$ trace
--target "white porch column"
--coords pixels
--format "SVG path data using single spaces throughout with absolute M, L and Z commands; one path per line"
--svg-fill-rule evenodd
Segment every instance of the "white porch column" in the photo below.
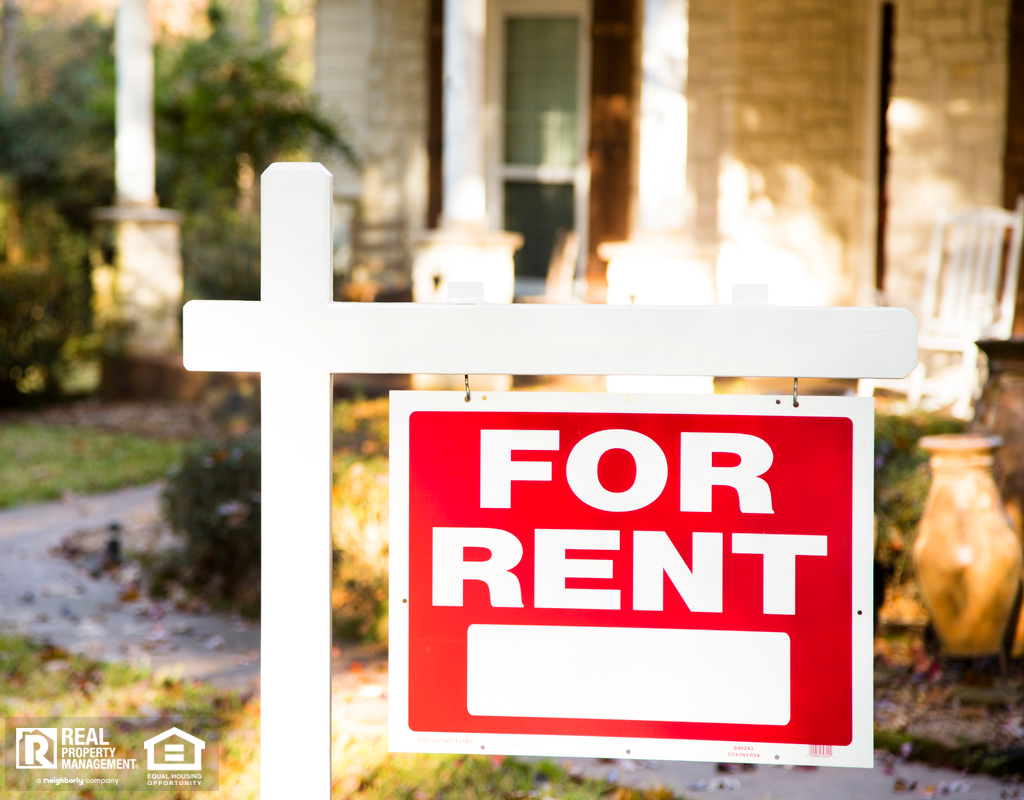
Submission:
M 148 0 L 121 0 L 115 19 L 116 121 L 115 153 L 116 203 L 120 205 L 155 206 L 157 202 L 155 188 L 155 150 L 153 105 L 154 99 L 154 65 Z
M 159 208 L 155 187 L 154 76 L 152 36 L 148 0 L 120 0 L 115 23 L 116 115 L 115 164 L 116 194 L 114 207 L 96 210 L 95 217 L 115 224 L 116 262 L 93 270 L 95 321 L 105 336 L 108 353 L 136 358 L 161 357 L 180 353 L 179 319 L 181 310 L 182 266 L 180 247 L 180 213 Z
M 687 150 L 688 4 L 688 0 L 644 0 L 642 43 L 642 77 L 640 107 L 639 159 L 639 228 L 646 231 L 683 230 L 687 222 L 686 166 Z
M 446 302 L 450 282 L 478 282 L 484 285 L 484 301 L 488 303 L 511 303 L 514 297 L 514 252 L 523 244 L 521 235 L 487 228 L 484 136 L 486 0 L 448 0 L 444 5 L 443 81 L 443 190 L 441 227 L 427 233 L 417 245 L 413 263 L 413 298 L 415 302 Z M 413 387 L 419 389 L 457 389 L 463 386 L 463 377 L 418 374 L 413 376 Z M 511 375 L 474 376 L 473 386 L 492 391 L 505 390 L 511 387 Z
M 444 5 L 443 111 L 443 218 L 446 223 L 466 223 L 484 225 L 486 220 L 484 136 L 483 119 L 484 100 L 486 0 L 454 0 Z
M 633 233 L 628 241 L 603 244 L 598 252 L 608 263 L 608 304 L 652 304 L 708 305 L 715 304 L 714 253 L 695 245 L 690 226 L 686 180 L 687 144 L 688 0 L 643 0 L 643 11 L 639 137 L 638 203 Z M 713 391 L 712 377 L 608 376 L 607 384 L 609 391 L 698 393 Z
M 484 134 L 484 98 L 486 24 L 486 0 L 451 0 L 444 5 L 443 192 L 441 228 L 427 233 L 417 246 L 413 264 L 413 299 L 417 302 L 445 302 L 448 282 L 480 282 L 484 284 L 484 300 L 489 303 L 510 303 L 514 298 L 514 278 L 513 253 L 523 244 L 519 234 L 488 230 L 486 208 Z M 413 382 L 419 388 L 433 388 L 438 381 L 425 376 Z

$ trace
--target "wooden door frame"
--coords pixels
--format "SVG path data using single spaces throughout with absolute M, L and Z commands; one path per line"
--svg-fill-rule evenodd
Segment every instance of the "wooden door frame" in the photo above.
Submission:
M 606 264 L 597 253 L 598 246 L 604 242 L 627 240 L 630 234 L 638 173 L 636 157 L 637 117 L 639 90 L 640 37 L 643 0 L 593 0 L 592 20 L 590 122 L 589 145 L 590 186 L 588 241 L 583 250 L 586 254 L 587 301 L 604 302 L 607 296 Z
M 1024 193 L 1024 0 L 1011 0 L 1008 18 L 1008 47 L 1006 124 L 1003 169 L 1003 201 L 1006 208 L 1015 208 L 1017 196 Z M 1013 331 L 1014 336 L 1024 336 L 1024 279 L 1018 285 Z

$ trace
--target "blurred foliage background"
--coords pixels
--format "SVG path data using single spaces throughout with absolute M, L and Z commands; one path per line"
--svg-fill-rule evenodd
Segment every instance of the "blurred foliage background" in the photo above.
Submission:
M 112 23 L 93 16 L 71 21 L 25 14 L 18 29 L 17 91 L 0 97 L 0 406 L 54 396 L 72 364 L 96 354 L 101 343 L 92 329 L 90 270 L 113 259 L 109 228 L 92 221 L 93 210 L 113 204 L 115 79 Z M 289 68 L 283 47 L 271 45 L 254 24 L 231 14 L 226 6 L 215 2 L 209 7 L 207 24 L 185 35 L 165 36 L 156 42 L 155 110 L 157 149 L 157 192 L 162 205 L 181 211 L 185 298 L 252 299 L 259 296 L 259 175 L 272 161 L 317 159 L 330 150 L 356 162 L 342 123 L 328 118 Z
M 310 159 L 328 149 L 336 149 L 355 164 L 356 158 L 341 129 L 321 114 L 315 102 L 284 69 L 282 49 L 267 46 L 259 39 L 243 36 L 218 5 L 210 9 L 211 34 L 203 38 L 182 38 L 157 51 L 156 103 L 158 164 L 156 189 L 164 205 L 186 213 L 183 229 L 183 255 L 185 262 L 186 298 L 259 299 L 259 214 L 258 177 L 273 161 Z
M 333 572 L 332 604 L 335 636 L 386 643 L 388 630 L 389 502 L 389 467 L 388 398 L 357 398 L 336 402 L 334 410 L 334 442 L 332 506 Z
M 27 18 L 22 25 L 18 51 L 20 83 L 17 95 L 0 99 L 0 405 L 9 405 L 24 396 L 53 394 L 62 371 L 76 355 L 99 344 L 91 338 L 90 275 L 94 247 L 92 209 L 111 203 L 114 189 L 113 170 L 114 106 L 112 32 L 90 19 L 71 26 Z

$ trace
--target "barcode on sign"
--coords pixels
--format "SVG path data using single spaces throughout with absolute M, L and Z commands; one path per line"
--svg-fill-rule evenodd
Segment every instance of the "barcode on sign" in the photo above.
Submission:
M 809 755 L 812 757 L 822 757 L 829 758 L 833 756 L 832 745 L 809 745 Z

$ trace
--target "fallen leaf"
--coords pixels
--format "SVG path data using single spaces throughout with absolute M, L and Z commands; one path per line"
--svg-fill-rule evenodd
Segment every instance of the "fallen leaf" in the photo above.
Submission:
M 68 651 L 61 647 L 47 643 L 40 651 L 39 656 L 42 661 L 64 660 L 68 658 Z

